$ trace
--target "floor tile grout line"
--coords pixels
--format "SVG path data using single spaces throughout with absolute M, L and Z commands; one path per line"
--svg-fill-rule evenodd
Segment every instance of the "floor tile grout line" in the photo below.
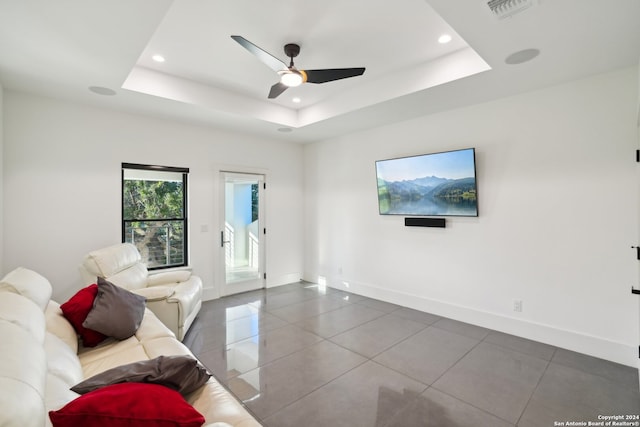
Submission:
M 448 368 L 430 384 L 434 384 L 448 372 L 456 366 L 463 359 L 469 354 L 483 342 L 482 340 L 478 340 L 471 348 L 460 357 Z
M 250 335 L 232 342 L 226 342 L 224 346 L 229 345 L 236 344 L 240 342 L 248 340 L 256 336 L 262 335 L 263 333 L 273 331 L 281 328 L 287 325 L 281 325 L 283 326 L 274 327 L 261 331 L 259 325 L 257 333 Z M 231 320 L 232 321 L 224 322 L 221 326 L 225 326 L 230 323 L 238 321 L 251 317 L 256 314 L 251 315 L 242 317 Z M 200 331 L 206 327 L 202 326 L 194 330 L 194 332 Z M 284 319 L 278 318 L 278 319 L 283 321 L 288 324 L 292 324 Z M 189 336 L 185 336 L 185 339 L 183 339 L 183 343 L 189 339 Z M 275 317 L 277 316 L 264 312 Z M 191 334 L 191 330 L 187 332 Z M 215 347 L 211 349 L 215 349 Z
M 485 340 L 484 339 L 488 334 L 481 338 L 472 337 L 468 335 L 458 332 L 447 329 L 440 326 L 437 326 L 438 320 L 429 325 L 442 331 L 445 331 L 460 336 L 471 339 L 477 340 L 481 342 Z M 448 319 L 454 321 L 458 322 L 460 321 L 453 320 L 453 319 Z M 439 320 L 445 319 L 449 318 L 445 318 L 443 317 Z M 459 323 L 463 323 L 465 322 L 461 322 Z M 476 325 L 471 325 L 474 326 Z
M 384 317 L 392 314 L 390 313 L 383 313 L 383 315 L 377 317 L 366 321 L 363 323 L 346 330 L 338 333 L 328 338 L 334 338 L 339 335 L 352 331 L 369 323 L 379 320 Z M 425 324 L 421 322 L 417 322 L 415 323 L 420 323 L 425 326 L 424 327 L 418 331 L 410 335 L 411 336 L 412 336 L 420 332 L 430 326 L 431 325 L 425 325 Z M 395 316 L 407 320 L 412 320 L 410 319 L 406 319 L 399 316 Z M 397 342 L 396 344 L 400 343 L 400 342 L 404 341 L 404 339 L 402 340 Z M 385 352 L 388 348 L 384 350 Z M 370 308 L 372 307 L 367 307 Z
M 597 377 L 601 379 L 610 383 L 614 383 L 618 386 L 626 389 L 631 392 L 638 392 L 638 388 L 635 378 L 633 385 L 621 384 L 616 380 L 603 375 L 574 366 L 556 361 L 550 359 L 549 363 L 559 366 L 581 372 L 581 373 Z M 626 366 L 625 364 L 621 366 Z M 629 368 L 633 369 L 632 367 Z
M 430 389 L 432 389 L 449 397 L 464 403 L 475 409 L 505 422 L 515 427 L 517 424 L 505 419 L 498 415 L 488 411 L 488 410 L 475 405 L 472 403 L 465 400 L 459 396 L 454 395 L 433 385 L 435 381 L 429 387 L 428 389 L 423 392 L 423 394 Z
M 247 373 L 268 365 L 274 362 L 290 355 L 295 354 L 306 349 L 323 341 L 328 341 L 327 339 L 311 331 L 306 330 L 295 324 L 287 322 L 287 324 L 282 326 L 278 328 L 275 328 L 264 332 L 270 332 L 279 329 L 281 329 L 287 326 L 291 326 L 304 332 L 313 335 L 320 340 L 286 354 L 276 358 L 270 361 L 263 365 L 259 365 L 249 371 L 243 372 L 230 378 L 223 380 L 218 379 L 225 382 L 230 379 L 238 377 Z M 255 337 L 259 337 L 264 334 L 259 332 L 258 333 L 249 337 L 236 341 L 232 343 L 227 343 L 222 346 L 213 348 L 206 350 L 197 352 L 196 358 L 200 354 L 222 349 L 226 352 L 229 345 L 240 343 L 240 342 L 249 340 Z
M 307 332 L 321 339 L 308 345 L 307 345 L 300 348 L 291 352 L 271 360 L 262 365 L 259 365 L 252 369 L 241 374 L 236 376 L 243 375 L 254 370 L 262 368 L 271 364 L 279 360 L 292 355 L 296 354 L 322 342 L 328 340 L 323 337 L 303 329 L 298 326 L 291 324 L 287 326 L 292 326 L 297 328 L 305 332 Z
M 558 349 L 556 347 L 551 358 L 547 363 L 544 370 L 538 379 L 529 396 L 526 403 L 523 408 L 523 409 L 518 418 L 516 425 L 519 424 L 529 405 L 534 395 L 548 370 L 548 369 L 552 362 L 553 357 Z
M 512 423 L 512 422 L 503 418 L 497 414 L 494 414 L 484 409 L 476 407 L 476 406 L 458 396 L 455 396 L 435 386 L 436 382 L 457 365 L 472 351 L 481 344 L 492 345 L 500 349 L 512 351 L 516 353 L 532 357 L 531 355 L 516 351 L 510 348 L 504 347 L 493 343 L 487 342 L 484 339 L 479 341 L 464 355 L 460 358 L 435 380 L 431 383 L 430 387 L 435 389 L 470 405 L 509 423 L 510 424 L 517 426 L 528 405 L 530 400 L 538 386 L 551 361 L 549 360 L 537 358 L 539 360 L 543 360 L 546 364 L 545 369 L 538 380 L 520 414 L 516 423 Z M 554 353 L 555 355 L 555 348 Z
M 224 381 L 225 383 L 230 380 L 241 376 L 259 369 L 263 368 L 272 364 L 282 359 L 301 352 L 306 350 L 311 347 L 319 344 L 327 340 L 319 336 L 320 340 L 298 349 L 291 352 L 275 358 L 261 365 L 257 365 L 256 367 L 251 369 L 244 372 L 240 372 L 239 374 L 221 381 Z M 237 400 L 240 398 L 236 396 Z
M 408 375 L 408 374 L 400 371 L 392 367 L 387 366 L 378 361 L 373 359 L 369 359 L 370 362 L 374 363 L 383 368 L 391 371 L 402 376 L 420 384 L 424 386 L 425 388 L 419 393 L 422 393 L 428 389 L 431 385 L 424 382 L 424 381 L 420 380 Z
M 543 343 L 512 335 L 517 338 L 528 341 L 538 344 L 542 344 L 547 346 L 552 347 L 553 351 L 551 358 L 549 359 L 532 354 L 525 351 L 520 350 L 504 345 L 487 341 L 485 340 L 492 334 L 490 333 L 485 337 L 481 341 L 487 344 L 496 346 L 505 349 L 509 350 L 531 357 L 548 362 L 550 362 L 558 347 L 548 344 Z M 489 331 L 494 332 L 501 333 L 507 335 L 511 335 L 494 329 Z
M 325 338 L 310 345 L 283 356 L 270 361 L 267 363 L 245 372 L 240 375 L 235 376 L 234 378 L 247 374 L 258 369 L 261 369 L 273 364 L 278 361 L 287 357 L 297 354 L 323 342 L 329 342 Z M 268 415 L 264 417 L 259 417 L 258 420 L 263 420 L 270 417 L 306 396 L 316 390 L 328 384 L 334 380 L 343 374 L 326 382 L 309 392 L 301 396 L 279 409 Z M 230 389 L 230 391 L 237 400 L 241 399 L 237 396 Z M 356 366 L 364 364 L 368 360 L 366 360 Z M 348 370 L 356 369 L 354 368 Z
M 342 373 L 336 377 L 331 379 L 325 383 L 315 388 L 309 392 L 302 395 L 293 401 L 287 404 L 281 408 L 265 417 L 265 419 L 273 416 L 279 412 L 282 411 L 297 402 L 303 399 L 309 395 L 328 385 L 352 371 L 370 361 L 366 359 L 352 368 Z
M 342 306 L 316 314 L 317 315 L 307 316 L 302 318 L 294 321 L 293 322 L 289 320 L 279 316 L 273 312 L 265 311 L 266 312 L 282 320 L 292 324 L 297 323 L 309 318 L 315 317 L 341 309 L 345 308 L 349 305 L 351 305 L 354 303 L 347 303 L 347 305 Z M 275 310 L 277 310 L 295 305 L 296 304 L 293 304 L 281 307 L 280 307 Z M 301 304 L 308 301 L 305 301 L 301 303 L 295 303 L 297 304 Z
M 368 320 L 361 324 L 356 325 L 343 331 L 337 333 L 333 335 L 326 337 L 324 337 L 320 335 L 322 338 L 327 339 L 331 338 L 354 329 L 362 325 L 363 324 L 375 320 L 387 314 L 378 310 L 376 310 L 370 307 L 366 307 L 376 311 L 377 311 L 381 313 L 381 315 L 369 320 Z M 308 319 L 312 319 L 312 318 L 321 316 L 327 313 L 323 313 L 318 315 L 309 317 L 305 319 L 295 322 L 296 325 Z M 309 332 L 319 335 L 313 331 L 306 329 L 301 326 L 298 326 L 301 328 Z M 347 307 L 342 307 L 337 310 L 333 310 L 335 311 L 342 310 L 340 309 L 345 309 Z
M 424 383 L 394 369 L 385 366 L 376 361 L 365 356 L 362 357 L 366 360 L 361 363 L 346 371 L 336 377 L 319 387 L 313 390 L 314 392 L 321 388 L 326 386 L 334 382 L 356 369 L 360 367 L 369 362 L 373 363 L 385 369 L 387 369 L 424 386 L 424 389 L 417 394 L 420 395 L 429 388 L 429 385 L 424 384 Z M 281 408 L 277 411 L 265 418 L 268 418 L 283 410 L 297 402 L 303 398 L 301 397 Z M 302 396 L 305 397 L 313 392 L 311 392 Z
M 383 350 L 378 352 L 372 356 L 365 355 L 332 340 L 332 339 L 342 334 L 347 332 L 352 331 L 357 328 L 357 327 L 351 329 L 332 336 L 326 339 L 334 344 L 338 346 L 366 358 L 371 361 L 374 361 L 375 358 L 386 351 L 412 337 L 423 331 L 429 327 L 427 324 L 425 327 L 394 343 L 387 347 Z M 362 326 L 366 324 L 374 321 L 380 319 L 380 317 L 378 317 L 358 326 Z

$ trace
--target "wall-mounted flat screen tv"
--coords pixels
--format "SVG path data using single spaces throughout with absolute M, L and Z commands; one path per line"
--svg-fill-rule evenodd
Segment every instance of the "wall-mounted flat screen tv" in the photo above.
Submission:
M 379 213 L 383 215 L 439 216 L 478 216 L 478 204 L 475 161 L 475 148 L 466 149 L 376 161 Z

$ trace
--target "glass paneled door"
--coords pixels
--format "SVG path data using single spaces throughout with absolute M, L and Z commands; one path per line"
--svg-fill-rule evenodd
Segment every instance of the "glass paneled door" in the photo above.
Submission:
M 265 283 L 264 272 L 265 248 L 264 207 L 264 176 L 260 175 L 230 172 L 221 172 L 222 192 L 224 211 L 220 234 L 220 243 L 222 251 L 224 270 L 224 285 L 222 291 L 223 295 L 228 295 L 263 288 Z

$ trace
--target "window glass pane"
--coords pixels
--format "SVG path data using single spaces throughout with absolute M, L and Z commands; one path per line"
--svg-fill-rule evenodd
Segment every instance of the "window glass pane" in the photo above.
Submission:
M 182 181 L 160 181 L 138 180 L 124 180 L 124 195 L 123 199 L 125 220 L 140 219 L 148 219 L 179 218 L 183 217 L 183 186 Z
M 177 221 L 125 221 L 125 241 L 132 243 L 137 247 L 141 254 L 142 258 L 146 263 L 149 268 L 181 265 L 185 265 L 184 254 L 184 223 L 181 219 Z
M 130 169 L 123 164 L 123 180 L 122 184 L 123 194 L 123 216 L 122 241 L 132 243 L 138 248 L 143 260 L 150 269 L 171 267 L 187 265 L 186 244 L 186 184 L 188 169 L 184 172 L 177 172 L 169 170 L 162 170 L 163 167 L 151 166 L 147 170 L 145 165 L 136 165 Z

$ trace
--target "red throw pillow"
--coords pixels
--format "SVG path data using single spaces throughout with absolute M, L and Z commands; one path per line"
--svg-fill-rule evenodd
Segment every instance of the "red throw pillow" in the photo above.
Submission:
M 201 427 L 205 421 L 204 417 L 189 404 L 178 392 L 161 385 L 137 383 L 124 383 L 112 385 L 90 392 L 75 399 L 57 411 L 50 411 L 49 416 L 54 427 L 163 427 Z
M 94 300 L 97 294 L 98 290 L 97 284 L 93 284 L 80 290 L 66 302 L 60 306 L 64 316 L 72 325 L 77 333 L 79 334 L 85 347 L 93 347 L 107 338 L 105 334 L 84 327 L 82 324 L 93 307 Z

